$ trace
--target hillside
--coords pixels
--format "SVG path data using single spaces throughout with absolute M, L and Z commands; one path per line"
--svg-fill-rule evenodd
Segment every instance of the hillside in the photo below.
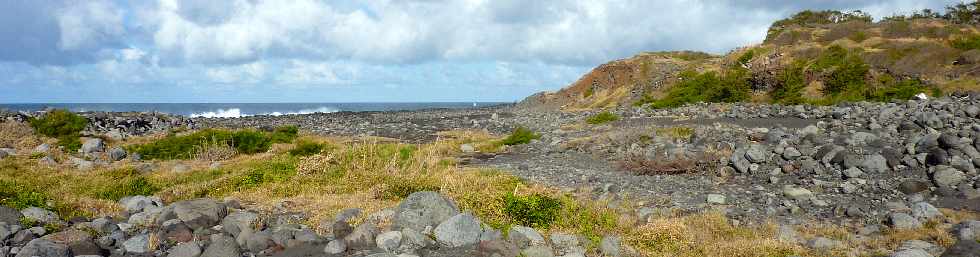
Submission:
M 859 11 L 848 13 L 833 11 L 806 11 L 773 23 L 763 43 L 736 49 L 722 56 L 688 51 L 645 53 L 601 65 L 568 86 L 556 92 L 539 93 L 525 100 L 524 105 L 555 107 L 567 110 L 590 109 L 634 105 L 647 105 L 658 108 L 673 107 L 692 102 L 737 102 L 744 101 L 792 104 L 830 104 L 847 101 L 906 99 L 921 92 L 935 95 L 960 91 L 975 91 L 980 70 L 980 36 L 975 17 L 977 4 L 951 7 L 945 16 L 926 10 L 909 17 L 897 16 L 875 21 Z

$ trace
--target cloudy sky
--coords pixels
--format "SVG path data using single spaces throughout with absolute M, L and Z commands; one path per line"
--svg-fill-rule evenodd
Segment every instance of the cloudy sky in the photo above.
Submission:
M 939 9 L 955 0 L 817 0 L 813 1 L 755 0 L 533 0 L 381 0 L 359 1 L 331 0 L 131 0 L 4 0 L 0 2 L 0 102 L 335 102 L 514 101 L 534 92 L 562 88 L 598 64 L 646 51 L 689 49 L 723 54 L 735 47 L 761 42 L 769 23 L 803 9 L 863 10 L 878 17 L 925 8 Z

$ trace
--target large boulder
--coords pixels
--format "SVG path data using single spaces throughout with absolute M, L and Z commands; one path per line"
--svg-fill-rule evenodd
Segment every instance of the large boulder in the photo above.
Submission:
M 29 207 L 21 210 L 21 214 L 26 218 L 33 221 L 41 222 L 47 224 L 55 224 L 60 222 L 58 215 L 51 211 L 36 207 Z
M 764 146 L 760 144 L 751 144 L 745 154 L 745 158 L 749 161 L 753 163 L 763 163 L 768 161 L 769 155 L 769 150 Z
M 436 239 L 440 244 L 450 247 L 461 247 L 474 245 L 478 243 L 482 232 L 481 223 L 478 218 L 468 213 L 463 213 L 453 216 L 436 227 L 434 231 Z
M 932 176 L 933 182 L 939 187 L 954 188 L 967 178 L 963 172 L 949 166 L 941 165 L 935 167 Z
M 889 216 L 889 221 L 892 227 L 897 230 L 910 230 L 924 227 L 920 221 L 909 215 L 904 213 L 891 213 Z
M 218 224 L 227 214 L 227 209 L 223 203 L 207 198 L 199 198 L 201 199 L 196 199 L 177 202 L 172 204 L 174 212 L 177 218 L 184 222 L 188 226 L 193 229 L 211 227 Z
M 449 199 L 436 192 L 426 191 L 413 193 L 404 199 L 399 205 L 395 213 L 394 220 L 394 226 L 396 229 L 409 228 L 419 231 L 424 231 L 427 226 L 435 227 L 451 217 L 459 214 L 459 210 L 455 203 Z
M 126 158 L 127 154 L 126 150 L 121 147 L 115 147 L 111 149 L 110 150 L 108 154 L 110 160 L 115 161 L 120 161 Z
M 47 239 L 36 239 L 32 240 L 19 250 L 16 257 L 71 257 L 70 251 L 68 246 L 64 244 L 60 244 Z
M 144 196 L 139 195 L 135 196 L 130 196 L 124 197 L 118 201 L 126 210 L 128 212 L 132 214 L 139 213 L 151 208 L 158 208 L 163 207 L 163 203 L 161 199 L 157 197 L 151 196 Z
M 92 138 L 85 141 L 80 149 L 83 154 L 86 154 L 102 152 L 105 150 L 105 145 L 103 140 L 99 138 Z
M 227 215 L 221 222 L 222 229 L 236 238 L 244 231 L 253 232 L 258 229 L 263 228 L 258 214 L 256 213 L 245 211 L 236 211 Z
M 47 235 L 41 238 L 60 244 L 67 245 L 72 254 L 76 255 L 101 255 L 105 254 L 101 248 L 95 243 L 91 235 L 84 231 L 76 229 L 69 229 L 67 230 Z
M 945 217 L 937 208 L 930 204 L 926 202 L 920 202 L 912 205 L 911 210 L 912 208 L 912 216 L 918 219 L 923 220 L 935 219 Z
M 534 229 L 529 227 L 519 226 L 512 226 L 508 234 L 510 242 L 514 243 L 516 245 L 521 249 L 524 249 L 533 245 L 541 245 L 547 243 L 543 237 L 539 232 Z
M 401 231 L 391 231 L 380 234 L 376 238 L 376 243 L 377 247 L 387 252 L 393 252 L 399 248 L 401 244 L 403 237 Z
M 188 242 L 186 243 L 180 243 L 173 247 L 169 249 L 167 257 L 199 257 L 202 252 L 201 246 L 194 242 Z
M 23 214 L 15 209 L 8 207 L 0 205 L 0 223 L 14 224 L 18 224 L 23 216 Z
M 376 245 L 376 237 L 380 232 L 379 228 L 373 223 L 366 222 L 359 225 L 348 235 L 344 239 L 348 249 L 360 250 L 373 249 Z
M 150 235 L 146 234 L 140 234 L 132 237 L 123 242 L 122 245 L 126 253 L 137 255 L 149 253 L 155 248 L 151 243 Z
M 944 257 L 975 257 L 980 256 L 980 243 L 975 240 L 959 240 L 957 243 L 947 249 L 941 256 Z
M 240 250 L 235 240 L 231 237 L 219 234 L 211 235 L 211 243 L 204 251 L 200 257 L 236 257 L 241 256 Z

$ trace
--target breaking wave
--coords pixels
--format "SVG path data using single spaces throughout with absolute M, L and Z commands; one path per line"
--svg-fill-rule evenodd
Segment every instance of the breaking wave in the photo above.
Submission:
M 318 113 L 328 113 L 337 112 L 337 109 L 328 107 L 320 107 L 313 109 L 303 109 L 296 111 L 291 111 L 281 112 L 277 111 L 260 113 L 255 114 L 245 113 L 239 108 L 220 109 L 213 111 L 193 113 L 189 116 L 192 118 L 235 118 L 262 115 L 278 116 L 287 115 L 309 114 Z

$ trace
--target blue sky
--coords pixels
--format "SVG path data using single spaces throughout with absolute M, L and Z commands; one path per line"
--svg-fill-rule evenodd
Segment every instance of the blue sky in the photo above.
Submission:
M 372 1 L 316 0 L 149 0 L 141 1 L 83 0 L 8 0 L 0 1 L 0 103 L 48 102 L 347 102 L 514 101 L 538 91 L 556 90 L 572 82 L 597 65 L 644 51 L 691 50 L 723 53 L 740 46 L 761 42 L 770 23 L 803 9 L 863 10 L 877 17 L 926 8 L 938 9 L 954 1 L 887 0 L 764 1 L 711 0 L 605 1 L 575 0 L 376 0 Z

